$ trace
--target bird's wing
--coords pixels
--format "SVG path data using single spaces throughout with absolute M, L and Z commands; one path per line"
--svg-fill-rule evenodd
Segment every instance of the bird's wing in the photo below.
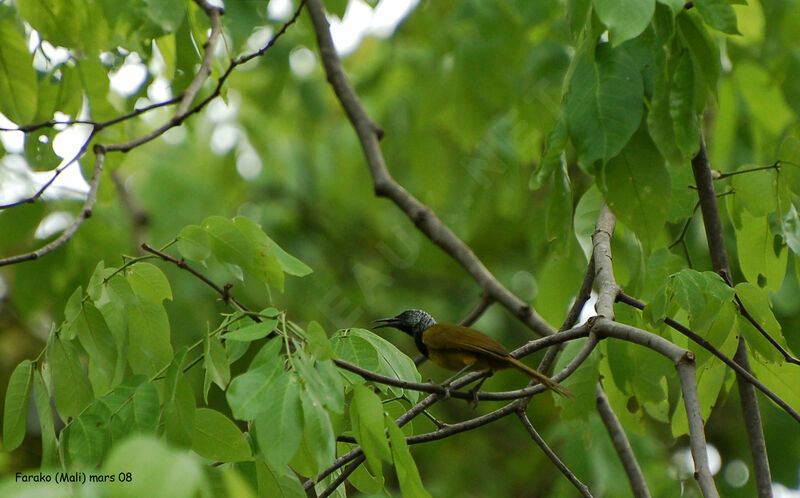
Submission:
M 446 349 L 467 351 L 485 354 L 501 359 L 508 358 L 509 352 L 502 344 L 491 338 L 481 333 L 460 325 L 445 323 L 438 323 L 427 329 L 423 335 L 423 341 L 430 349 L 439 350 Z

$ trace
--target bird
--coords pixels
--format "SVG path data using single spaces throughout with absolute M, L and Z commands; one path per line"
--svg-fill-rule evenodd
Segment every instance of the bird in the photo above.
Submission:
M 457 376 L 468 370 L 487 370 L 492 371 L 510 368 L 515 368 L 559 394 L 568 397 L 574 397 L 568 390 L 545 375 L 526 365 L 510 355 L 509 351 L 501 343 L 482 333 L 468 327 L 449 323 L 437 323 L 433 317 L 425 311 L 417 309 L 409 309 L 394 317 L 375 320 L 379 324 L 372 328 L 392 327 L 408 334 L 413 338 L 417 347 L 421 354 L 443 368 L 458 372 Z M 474 390 L 478 390 L 480 383 Z

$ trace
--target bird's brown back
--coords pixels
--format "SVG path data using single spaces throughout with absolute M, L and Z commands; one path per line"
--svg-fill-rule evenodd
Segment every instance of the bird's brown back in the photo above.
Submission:
M 438 323 L 423 331 L 422 341 L 430 350 L 459 350 L 489 355 L 498 359 L 506 359 L 509 355 L 509 351 L 502 344 L 488 336 L 467 327 L 448 323 Z

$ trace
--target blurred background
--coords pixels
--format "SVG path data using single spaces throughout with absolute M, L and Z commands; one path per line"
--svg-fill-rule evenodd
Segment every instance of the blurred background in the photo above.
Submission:
M 158 247 L 171 241 L 185 225 L 198 223 L 210 215 L 244 215 L 258 222 L 274 240 L 315 269 L 310 277 L 287 280 L 285 293 L 269 295 L 254 282 L 235 283 L 233 292 L 256 309 L 273 302 L 297 322 L 320 321 L 328 332 L 347 327 L 368 327 L 372 320 L 423 307 L 441 321 L 458 322 L 480 300 L 480 289 L 457 264 L 429 242 L 391 202 L 375 197 L 360 146 L 321 70 L 308 17 L 305 12 L 269 52 L 231 74 L 226 95 L 162 138 L 129 153 L 108 156 L 115 178 L 104 177 L 93 216 L 66 246 L 39 260 L 0 269 L 0 392 L 15 364 L 39 354 L 53 324 L 61 323 L 66 299 L 87 280 L 100 260 L 115 267 L 144 240 Z M 373 119 L 384 128 L 383 153 L 396 180 L 434 211 L 467 244 L 505 286 L 536 309 L 557 328 L 582 280 L 587 258 L 575 236 L 549 242 L 544 229 L 550 186 L 531 191 L 529 184 L 558 111 L 565 73 L 575 49 L 569 34 L 567 1 L 545 0 L 535 2 L 344 0 L 332 3 L 332 33 L 354 87 Z M 771 164 L 780 133 L 770 123 L 800 114 L 800 98 L 793 73 L 800 48 L 800 3 L 791 0 L 736 5 L 742 37 L 717 38 L 728 69 L 717 105 L 706 121 L 712 167 L 727 172 L 748 163 Z M 476 431 L 412 448 L 424 483 L 434 496 L 574 496 L 574 491 L 515 422 L 504 420 Z M 530 419 L 567 465 L 600 496 L 629 496 L 630 488 L 597 415 L 564 422 L 549 396 L 540 396 L 530 405 Z M 86 188 L 77 167 L 70 167 L 47 200 L 0 213 L 0 250 L 5 257 L 51 241 L 70 221 Z M 649 417 L 621 417 L 654 496 L 695 496 L 685 440 L 673 440 L 668 426 Z M 723 497 L 754 496 L 749 453 L 734 388 L 712 413 L 707 429 L 718 486 Z M 6 201 L 49 178 L 30 163 L 48 153 L 55 166 L 86 130 L 74 125 L 45 137 L 0 131 L 5 156 L 0 164 L 0 195 Z M 172 96 L 170 65 L 155 51 L 145 57 L 121 49 L 108 57 L 114 104 L 128 109 Z M 174 301 L 166 303 L 176 346 L 196 340 L 225 308 L 208 289 L 171 266 L 162 266 L 173 287 Z M 226 5 L 229 34 L 221 56 L 257 49 L 291 16 L 297 2 L 275 0 Z M 789 417 L 765 401 L 761 408 L 777 496 L 800 496 L 800 432 Z M 791 263 L 783 287 L 772 297 L 790 346 L 800 351 L 800 296 L 796 270 Z M 473 326 L 514 348 L 535 336 L 496 304 Z M 32 432 L 17 452 L 0 454 L 1 473 L 37 466 L 40 443 Z M 438 404 L 433 414 L 451 423 L 500 406 L 484 402 L 474 412 L 458 401 Z M 690 224 L 687 240 L 696 270 L 708 269 L 700 219 Z M 120 127 L 119 139 L 136 136 L 169 117 L 166 109 Z M 629 246 L 614 248 L 619 282 L 636 271 Z M 569 169 L 575 203 L 595 181 L 572 164 Z M 484 388 L 502 390 L 520 387 L 524 380 L 516 372 L 500 372 Z M 413 357 L 417 353 L 410 338 L 392 329 L 380 333 Z M 748 85 L 774 67 L 782 73 L 761 86 L 775 90 L 770 94 Z M 447 373 L 428 363 L 419 366 L 423 378 L 444 379 Z M 256 11 L 258 28 L 235 24 Z M 48 64 L 58 60 L 58 48 L 48 47 Z M 420 417 L 416 431 L 434 428 Z M 752 123 L 767 122 L 754 133 Z

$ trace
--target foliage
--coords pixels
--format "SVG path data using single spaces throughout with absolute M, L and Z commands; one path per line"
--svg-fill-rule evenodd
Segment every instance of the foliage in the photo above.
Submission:
M 17 264 L 3 263 L 4 297 L 0 317 L 8 359 L 4 361 L 3 471 L 84 472 L 96 484 L 71 484 L 79 494 L 304 496 L 303 484 L 359 445 L 366 462 L 347 478 L 350 487 L 367 495 L 397 489 L 405 496 L 524 495 L 573 496 L 574 490 L 506 421 L 434 445 L 408 445 L 405 439 L 447 428 L 438 419 L 472 419 L 496 408 L 482 401 L 473 416 L 459 400 L 449 400 L 409 424 L 395 422 L 423 396 L 412 385 L 375 382 L 342 367 L 342 360 L 383 376 L 419 384 L 412 340 L 389 331 L 381 337 L 363 328 L 370 319 L 417 306 L 446 321 L 457 321 L 486 292 L 386 201 L 375 200 L 359 142 L 320 69 L 298 70 L 297 60 L 318 43 L 307 13 L 277 20 L 265 2 L 226 2 L 224 15 L 202 2 L 160 1 L 19 0 L 0 4 L 0 112 L 25 132 L 24 147 L 0 161 L 0 258 L 23 254 L 56 240 L 62 232 L 40 235 L 47 219 L 77 211 L 75 197 L 56 194 L 29 179 L 59 174 L 76 161 L 100 186 L 88 219 L 65 245 Z M 800 180 L 799 3 L 791 2 L 576 0 L 503 3 L 472 0 L 461 2 L 424 2 L 386 40 L 368 36 L 344 64 L 357 93 L 385 135 L 380 147 L 397 182 L 432 209 L 506 287 L 557 328 L 578 291 L 592 250 L 591 236 L 603 202 L 615 213 L 614 276 L 625 293 L 648 302 L 643 312 L 617 302 L 615 318 L 694 352 L 699 406 L 708 439 L 723 457 L 717 487 L 724 496 L 754 496 L 753 478 L 741 483 L 725 474 L 739 458 L 750 463 L 747 439 L 726 414 L 739 409 L 733 373 L 720 359 L 666 325 L 674 318 L 731 358 L 745 336 L 753 374 L 796 411 L 800 368 L 790 361 L 800 342 L 793 330 L 800 324 Z M 595 388 L 600 381 L 629 438 L 654 496 L 700 492 L 670 459 L 690 432 L 681 387 L 672 362 L 633 342 L 605 338 L 564 382 L 576 400 L 536 396 L 526 412 L 571 470 L 597 494 L 626 495 L 631 490 L 595 409 Z M 691 163 L 708 146 L 734 286 L 712 271 Z M 794 421 L 768 401 L 760 403 L 773 480 L 796 488 L 800 433 Z M 474 326 L 510 344 L 522 345 L 521 323 L 493 305 Z M 53 147 L 64 125 L 47 124 L 56 114 L 80 121 L 67 129 L 93 128 L 78 156 L 61 158 Z M 146 76 L 129 95 L 110 91 L 109 75 L 139 62 Z M 483 389 L 501 391 L 523 387 L 518 373 L 498 373 Z M 224 34 L 212 59 L 203 59 L 217 14 Z M 555 371 L 565 368 L 586 343 L 574 340 L 561 352 Z M 0 488 L 3 495 L 33 489 L 10 476 Z M 341 474 L 338 467 L 315 482 L 319 494 Z M 9 200 L 5 186 L 22 181 L 27 193 Z M 442 381 L 448 374 L 425 364 L 422 375 Z M 65 493 L 65 485 L 41 483 L 42 493 Z M 325 2 L 331 12 L 342 15 L 348 2 Z M 21 177 L 10 157 L 31 167 Z M 58 60 L 52 47 L 65 47 L 69 56 Z M 475 478 L 477 469 L 503 479 Z

